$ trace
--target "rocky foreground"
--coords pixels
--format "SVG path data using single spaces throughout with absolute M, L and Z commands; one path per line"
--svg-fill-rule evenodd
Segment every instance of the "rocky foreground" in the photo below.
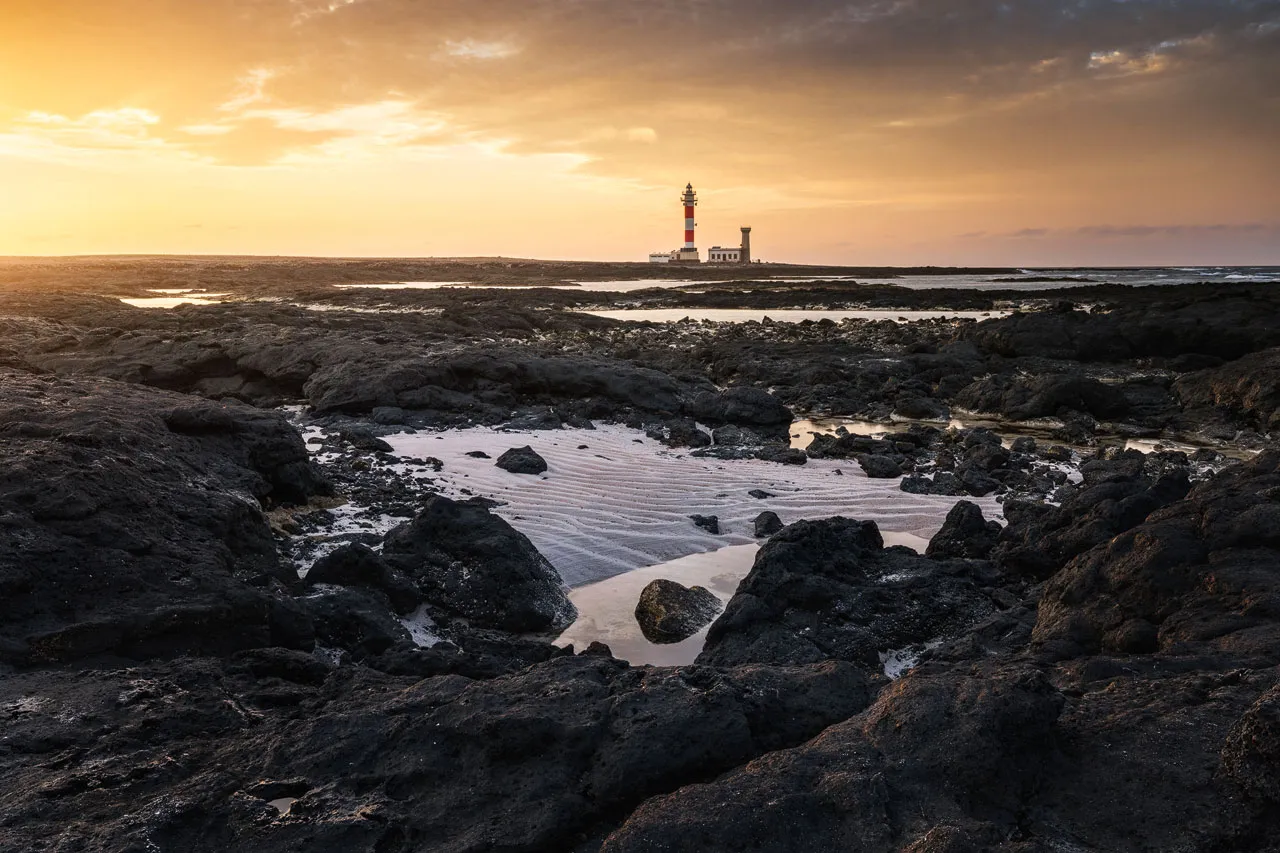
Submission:
M 1118 297 L 1106 312 L 1056 308 L 973 324 L 631 328 L 545 306 L 496 307 L 482 298 L 442 314 L 373 314 L 244 303 L 155 314 L 75 293 L 12 295 L 4 306 L 0 385 L 0 849 L 20 851 L 891 851 L 1280 850 L 1280 456 L 1268 434 L 1276 424 L 1277 299 L 1257 287 Z M 884 439 L 832 436 L 809 450 L 957 500 L 925 555 L 885 545 L 874 523 L 835 517 L 775 528 L 690 667 L 631 667 L 601 646 L 561 650 L 548 642 L 574 615 L 554 566 L 482 501 L 457 501 L 370 478 L 378 431 L 469 423 L 572 424 L 607 418 L 644 427 L 675 447 L 802 464 L 785 446 L 793 408 L 854 413 L 974 409 L 1012 420 L 1051 419 L 1056 437 L 1004 448 L 986 432 L 919 427 Z M 295 563 L 298 526 L 344 501 L 374 496 L 395 506 L 404 524 Z M 1107 448 L 1107 434 L 1197 434 L 1218 449 L 1192 455 Z M 298 402 L 332 431 L 344 450 L 321 469 L 279 404 Z M 965 496 L 1000 494 L 1007 525 L 991 523 Z M 668 594 L 646 604 L 657 625 L 681 597 Z

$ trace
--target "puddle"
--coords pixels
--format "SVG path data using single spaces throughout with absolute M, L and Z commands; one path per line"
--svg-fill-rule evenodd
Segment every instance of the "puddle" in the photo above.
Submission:
M 883 532 L 932 536 L 958 498 L 902 493 L 897 479 L 868 479 L 855 461 L 813 460 L 801 467 L 756 461 L 696 458 L 647 438 L 642 431 L 605 425 L 597 429 L 508 432 L 482 428 L 384 436 L 399 459 L 393 470 L 412 476 L 431 477 L 434 487 L 455 500 L 479 495 L 500 502 L 494 511 L 531 539 L 571 587 L 729 546 L 754 544 L 753 521 L 764 510 L 775 511 L 784 523 L 837 516 L 876 521 Z M 530 445 L 550 465 L 545 475 L 514 475 L 496 467 L 494 460 L 509 448 Z M 689 515 L 717 515 L 722 533 L 715 536 L 693 525 Z M 439 473 L 411 462 L 413 458 L 436 457 L 444 463 Z M 1000 512 L 993 499 L 978 500 L 990 518 Z M 750 496 L 752 490 L 764 490 L 772 495 L 761 500 Z M 490 459 L 469 458 L 470 451 L 485 451 Z
M 716 595 L 724 605 L 732 597 L 742 579 L 749 573 L 762 541 L 757 543 L 731 546 L 707 553 L 695 554 L 653 566 L 635 570 L 572 590 L 569 597 L 579 610 L 579 617 L 555 642 L 561 646 L 572 644 L 579 653 L 595 640 L 607 644 L 615 657 L 637 665 L 678 666 L 692 664 L 704 646 L 709 626 L 683 641 L 671 644 L 654 644 L 644 637 L 634 615 L 635 607 L 645 586 L 657 579 L 671 580 L 686 586 L 703 586 Z M 926 538 L 912 534 L 887 532 L 882 534 L 886 546 L 902 545 L 922 553 L 929 542 Z
M 229 293 L 203 293 L 197 296 L 173 295 L 131 298 L 127 297 L 118 297 L 123 303 L 140 308 L 150 308 L 169 309 L 184 305 L 206 305 L 221 304 Z M 153 290 L 149 292 L 171 293 L 178 294 L 190 292 L 181 290 Z
M 297 798 L 291 797 L 283 797 L 268 802 L 269 805 L 277 809 L 279 815 L 283 816 L 289 813 L 293 804 L 297 801 Z

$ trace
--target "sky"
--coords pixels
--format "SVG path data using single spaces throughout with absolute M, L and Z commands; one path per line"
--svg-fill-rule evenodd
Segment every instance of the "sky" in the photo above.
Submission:
M 682 243 L 681 189 L 691 181 L 700 194 L 698 246 L 737 245 L 740 225 L 751 225 L 756 257 L 796 263 L 986 265 L 1280 264 L 1280 0 L 395 0 L 0 0 L 0 254 L 180 253 L 357 256 L 503 256 L 637 261 Z

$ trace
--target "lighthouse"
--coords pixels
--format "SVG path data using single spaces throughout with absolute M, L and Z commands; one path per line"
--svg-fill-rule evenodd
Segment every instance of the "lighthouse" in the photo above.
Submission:
M 690 182 L 681 198 L 684 209 L 685 242 L 683 248 L 678 251 L 674 260 L 687 263 L 699 263 L 700 259 L 695 240 L 696 223 L 695 218 L 695 209 L 698 203 L 696 194 Z
M 701 262 L 699 251 L 696 245 L 696 227 L 695 214 L 698 203 L 697 195 L 690 182 L 680 198 L 684 214 L 684 246 L 670 251 L 649 253 L 649 262 L 662 264 L 679 263 L 696 264 Z M 744 226 L 741 230 L 741 245 L 737 247 L 727 247 L 713 246 L 708 253 L 708 262 L 716 264 L 748 264 L 752 262 L 750 239 L 751 228 Z

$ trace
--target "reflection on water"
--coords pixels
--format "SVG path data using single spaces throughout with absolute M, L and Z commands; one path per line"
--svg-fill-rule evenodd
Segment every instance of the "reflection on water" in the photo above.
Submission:
M 793 323 L 828 319 L 837 322 L 847 319 L 872 320 L 887 320 L 895 322 L 910 322 L 934 319 L 971 319 L 978 320 L 1007 316 L 1009 312 L 1000 311 L 914 310 L 813 310 L 791 309 L 774 310 L 695 308 L 588 310 L 583 313 L 616 320 L 673 323 L 683 320 L 725 322 L 763 322 L 766 318 L 778 322 Z
M 1014 440 L 1021 437 L 1031 437 L 1044 444 L 1059 444 L 1083 454 L 1095 452 L 1101 445 L 1119 445 L 1125 450 L 1137 450 L 1146 454 L 1171 451 L 1191 454 L 1207 447 L 1232 458 L 1247 459 L 1257 454 L 1257 449 L 1218 446 L 1210 443 L 1197 444 L 1185 438 L 1126 438 L 1116 435 L 1098 434 L 1098 446 L 1086 446 L 1055 438 L 1053 432 L 1063 426 L 1062 422 L 1053 419 L 1013 422 L 1005 422 L 974 417 L 952 418 L 947 421 L 923 421 L 902 419 L 889 423 L 834 417 L 795 420 L 790 427 L 790 446 L 796 449 L 807 449 L 816 434 L 830 435 L 847 434 L 875 437 L 906 430 L 915 424 L 943 429 L 957 429 L 986 428 L 999 435 L 1003 446 L 1009 448 Z
M 120 301 L 133 307 L 169 309 L 184 305 L 207 305 L 220 304 L 228 293 L 204 293 L 197 296 L 169 296 L 132 298 L 120 297 Z M 190 291 L 171 291 L 182 294 Z M 151 292 L 167 292 L 165 291 L 155 290 Z

